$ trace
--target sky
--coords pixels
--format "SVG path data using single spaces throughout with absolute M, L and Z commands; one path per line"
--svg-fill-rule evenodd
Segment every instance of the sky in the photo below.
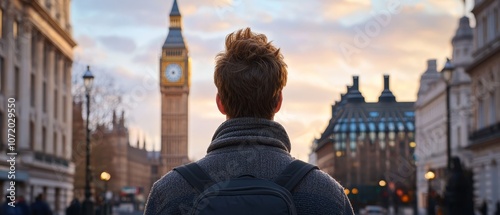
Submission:
M 359 75 L 360 89 L 367 102 L 376 102 L 383 88 L 383 74 L 390 74 L 390 87 L 398 101 L 415 101 L 421 75 L 426 69 L 427 59 L 438 59 L 438 69 L 452 53 L 451 40 L 458 25 L 458 19 L 465 14 L 462 0 L 282 0 L 177 0 L 183 20 L 183 35 L 188 46 L 192 65 L 189 101 L 189 156 L 193 161 L 202 158 L 205 154 L 214 132 L 226 118 L 217 109 L 215 102 L 216 89 L 213 83 L 214 57 L 224 49 L 225 35 L 242 28 L 251 27 L 254 32 L 266 34 L 273 44 L 281 49 L 288 67 L 288 82 L 283 91 L 284 99 L 282 107 L 275 120 L 285 126 L 292 143 L 292 156 L 307 161 L 314 138 L 319 137 L 326 127 L 331 116 L 331 106 L 346 90 L 346 85 L 352 85 L 352 75 Z M 124 110 L 131 144 L 135 144 L 138 138 L 146 140 L 148 150 L 160 149 L 160 127 L 159 56 L 168 32 L 169 14 L 174 0 L 78 0 L 72 2 L 71 12 L 73 36 L 78 44 L 74 51 L 73 75 L 75 80 L 79 80 L 87 65 L 91 65 L 96 80 L 112 80 L 113 85 L 123 94 L 119 111 Z M 470 11 L 473 3 L 467 0 L 466 11 Z M 474 26 L 473 15 L 466 13 Z

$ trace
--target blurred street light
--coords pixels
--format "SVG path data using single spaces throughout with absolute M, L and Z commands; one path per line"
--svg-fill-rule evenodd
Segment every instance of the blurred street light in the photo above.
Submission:
M 109 215 L 110 213 L 110 208 L 108 203 L 108 199 L 106 195 L 108 191 L 107 184 L 111 177 L 111 176 L 107 171 L 106 173 L 105 171 L 100 174 L 100 178 L 103 182 L 104 180 L 104 196 L 103 194 L 104 199 L 104 203 L 103 207 L 104 215 Z
M 386 181 L 384 180 L 380 180 L 379 182 L 379 186 L 383 187 L 387 185 Z
M 428 182 L 427 207 L 428 207 L 427 212 L 428 210 L 428 215 L 432 215 L 435 214 L 434 201 L 432 198 L 431 193 L 432 193 L 431 182 L 434 178 L 435 180 L 435 174 L 432 170 L 428 170 L 428 172 L 426 172 L 424 176 Z

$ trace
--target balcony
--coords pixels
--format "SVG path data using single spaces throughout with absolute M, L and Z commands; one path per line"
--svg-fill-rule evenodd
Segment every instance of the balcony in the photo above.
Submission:
M 473 148 L 484 143 L 486 143 L 492 140 L 499 139 L 500 139 L 500 122 L 497 122 L 497 123 L 473 132 L 469 137 L 470 142 L 471 140 L 471 146 L 470 144 L 469 148 Z

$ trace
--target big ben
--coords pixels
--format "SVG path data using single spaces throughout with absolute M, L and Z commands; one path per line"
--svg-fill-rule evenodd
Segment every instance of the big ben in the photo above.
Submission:
M 182 18 L 176 0 L 174 0 L 172 8 L 169 16 L 170 20 L 168 35 L 162 47 L 162 52 L 160 60 L 160 80 L 161 102 L 161 174 L 164 174 L 171 170 L 175 167 L 185 163 L 189 162 L 188 155 L 188 99 L 190 83 L 190 61 L 188 53 L 188 48 L 182 35 Z

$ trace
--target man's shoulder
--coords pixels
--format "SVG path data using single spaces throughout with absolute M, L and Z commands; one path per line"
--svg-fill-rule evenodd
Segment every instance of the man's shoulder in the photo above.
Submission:
M 326 173 L 317 169 L 310 172 L 297 187 L 297 191 L 302 192 L 309 192 L 332 197 L 339 198 L 343 198 L 343 187 L 336 180 Z
M 169 212 L 176 211 L 180 208 L 173 208 L 176 207 L 181 207 L 184 205 L 190 205 L 188 201 L 192 201 L 192 197 L 195 193 L 194 189 L 188 184 L 180 174 L 175 171 L 170 171 L 157 181 L 153 185 L 147 202 L 145 214 L 159 214 L 165 211 Z
M 185 194 L 188 195 L 193 193 L 194 191 L 189 184 L 180 174 L 173 170 L 167 173 L 161 178 L 153 184 L 153 188 L 156 193 L 165 198 L 172 197 Z
M 348 200 L 344 193 L 343 187 L 334 179 L 326 173 L 320 170 L 314 170 L 308 174 L 297 187 L 293 194 L 295 203 L 299 214 L 352 214 L 352 209 Z M 335 211 L 335 213 L 331 212 Z

